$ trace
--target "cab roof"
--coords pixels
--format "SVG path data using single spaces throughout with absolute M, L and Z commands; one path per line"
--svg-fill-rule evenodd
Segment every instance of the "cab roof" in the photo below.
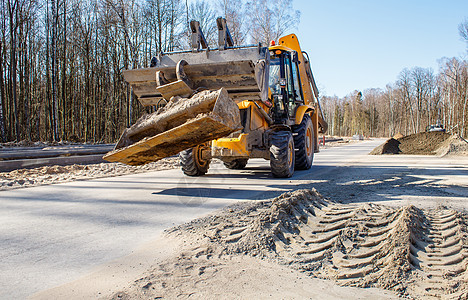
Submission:
M 274 45 L 276 46 L 271 46 L 268 48 L 270 52 L 271 51 L 278 50 L 290 52 L 294 51 L 294 50 L 288 47 L 280 45 Z

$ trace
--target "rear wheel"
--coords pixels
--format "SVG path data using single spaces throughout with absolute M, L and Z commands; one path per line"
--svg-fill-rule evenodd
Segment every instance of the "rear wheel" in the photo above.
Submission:
M 294 136 L 295 154 L 295 170 L 305 170 L 309 169 L 312 165 L 314 154 L 315 144 L 314 146 L 315 141 L 314 132 L 312 122 L 310 115 L 305 114 L 301 123 L 293 127 Z
M 244 169 L 248 162 L 248 159 L 245 159 L 241 158 L 239 159 L 235 159 L 231 161 L 228 161 L 224 162 L 224 165 L 229 169 Z
M 271 133 L 270 139 L 271 137 L 270 156 L 270 161 L 271 171 L 274 177 L 278 177 L 283 178 L 290 177 L 294 174 L 295 157 L 293 135 L 288 131 L 279 131 Z
M 198 146 L 183 151 L 179 153 L 180 163 L 183 171 L 185 175 L 192 176 L 200 176 L 206 174 L 209 168 L 209 163 L 210 165 L 211 160 L 204 160 L 202 157 L 202 151 L 205 145 L 198 145 Z

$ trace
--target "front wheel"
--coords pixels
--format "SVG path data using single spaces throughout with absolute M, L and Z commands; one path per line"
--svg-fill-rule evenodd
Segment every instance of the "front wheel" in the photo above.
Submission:
M 294 136 L 295 152 L 295 170 L 307 170 L 311 168 L 314 156 L 315 140 L 314 131 L 310 115 L 305 114 L 301 123 L 293 127 Z
M 274 177 L 286 178 L 292 176 L 294 172 L 295 159 L 294 142 L 291 132 L 287 131 L 278 131 L 272 133 L 270 137 L 270 161 L 271 171 Z
M 200 176 L 206 174 L 209 168 L 211 160 L 204 160 L 202 157 L 202 153 L 204 146 L 199 144 L 198 146 L 182 151 L 179 155 L 181 168 L 185 175 L 192 176 Z

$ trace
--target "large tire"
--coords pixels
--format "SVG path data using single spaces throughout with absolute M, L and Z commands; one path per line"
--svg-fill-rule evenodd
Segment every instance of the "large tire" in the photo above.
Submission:
M 223 162 L 226 168 L 231 169 L 244 169 L 248 162 L 248 159 L 239 158 L 241 159 L 236 159 L 231 161 L 227 161 Z
M 292 176 L 294 172 L 295 159 L 294 142 L 291 132 L 287 131 L 278 131 L 272 133 L 270 137 L 270 161 L 271 171 L 274 177 L 286 178 Z
M 293 135 L 294 139 L 295 151 L 295 170 L 308 170 L 312 166 L 314 155 L 315 146 L 315 142 L 314 131 L 310 115 L 305 114 L 301 123 L 293 127 Z
M 184 174 L 190 176 L 200 176 L 206 174 L 209 168 L 210 160 L 202 160 L 201 156 L 202 146 L 197 146 L 183 151 L 179 153 L 180 163 L 181 167 Z

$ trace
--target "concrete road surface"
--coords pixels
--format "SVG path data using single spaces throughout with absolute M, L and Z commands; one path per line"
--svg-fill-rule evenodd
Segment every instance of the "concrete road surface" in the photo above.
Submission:
M 311 170 L 296 172 L 292 179 L 274 179 L 270 174 L 268 161 L 252 159 L 245 170 L 228 170 L 220 164 L 214 164 L 206 176 L 195 178 L 183 176 L 179 169 L 60 184 L 0 192 L 0 299 L 13 299 L 24 298 L 38 291 L 50 288 L 76 279 L 88 273 L 98 265 L 129 254 L 137 248 L 157 238 L 163 230 L 201 216 L 242 199 L 251 200 L 268 198 L 285 191 L 302 187 L 323 186 L 327 195 L 339 194 L 339 188 L 335 181 L 353 170 L 366 173 L 366 168 L 372 168 L 372 162 L 366 154 L 384 140 L 372 140 L 323 150 L 315 156 L 314 165 Z

